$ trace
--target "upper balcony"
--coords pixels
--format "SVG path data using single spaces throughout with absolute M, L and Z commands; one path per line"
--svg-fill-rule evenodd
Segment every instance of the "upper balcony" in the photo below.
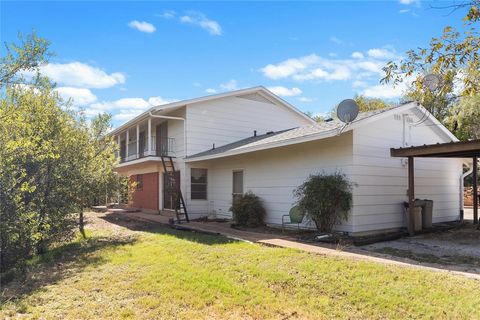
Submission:
M 150 149 L 149 147 L 148 138 L 141 134 L 139 135 L 140 139 L 138 140 L 136 139 L 126 144 L 126 140 L 121 140 L 118 156 L 121 164 L 122 163 L 150 156 L 158 157 L 163 156 L 175 156 L 174 150 L 175 142 L 175 138 L 163 138 L 157 139 L 156 135 L 151 135 Z
M 141 163 L 145 161 L 160 161 L 159 157 L 164 156 L 174 157 L 183 156 L 183 137 L 184 131 L 183 122 L 169 118 L 165 119 L 161 118 L 147 117 L 122 129 L 116 131 L 113 135 L 118 144 L 118 151 L 117 156 L 119 159 L 119 167 Z M 176 139 L 179 139 L 180 145 L 176 145 Z

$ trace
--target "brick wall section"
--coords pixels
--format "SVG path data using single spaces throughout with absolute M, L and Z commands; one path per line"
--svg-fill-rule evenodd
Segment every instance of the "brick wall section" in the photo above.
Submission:
M 156 172 L 141 174 L 143 177 L 143 188 L 140 190 L 135 190 L 133 194 L 133 207 L 141 209 L 159 210 L 158 206 L 159 200 L 159 174 L 160 173 Z M 133 175 L 129 177 L 131 181 L 137 181 L 137 175 Z

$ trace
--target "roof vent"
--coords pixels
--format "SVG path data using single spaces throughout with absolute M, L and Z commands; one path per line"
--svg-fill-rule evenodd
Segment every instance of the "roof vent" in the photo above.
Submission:
M 324 120 L 325 122 L 329 122 L 333 121 L 333 118 L 329 118 Z

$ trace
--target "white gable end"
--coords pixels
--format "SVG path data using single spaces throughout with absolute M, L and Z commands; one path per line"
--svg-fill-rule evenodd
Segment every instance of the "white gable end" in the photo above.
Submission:
M 353 197 L 353 216 L 354 232 L 360 232 L 401 227 L 405 225 L 402 205 L 403 201 L 407 201 L 407 167 L 405 159 L 390 157 L 390 148 L 403 147 L 448 142 L 455 138 L 435 119 L 427 114 L 423 108 L 414 106 L 410 108 L 390 111 L 366 125 L 359 126 L 353 130 L 353 160 L 354 168 L 351 179 L 357 184 Z M 458 217 L 460 209 L 460 177 L 462 173 L 462 161 L 457 159 L 425 159 L 415 158 L 416 196 L 421 199 L 427 198 L 434 201 L 434 222 L 453 220 Z
M 212 148 L 214 144 L 217 147 L 252 136 L 256 130 L 259 135 L 271 131 L 277 131 L 311 124 L 311 120 L 295 111 L 260 94 L 254 93 L 247 96 L 233 96 L 207 101 L 187 105 L 186 113 L 187 125 L 187 143 L 188 147 L 187 154 L 192 155 Z

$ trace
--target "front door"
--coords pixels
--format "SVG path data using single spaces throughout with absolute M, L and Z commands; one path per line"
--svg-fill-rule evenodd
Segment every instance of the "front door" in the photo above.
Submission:
M 178 209 L 179 201 L 177 197 L 178 192 L 180 188 L 180 171 L 173 172 L 163 172 L 163 209 L 169 209 L 174 210 L 176 206 Z
M 156 155 L 159 156 L 163 155 L 166 156 L 168 155 L 168 121 L 167 123 L 166 121 L 161 123 L 156 126 Z
M 233 171 L 233 182 L 232 199 L 234 200 L 239 197 L 243 195 L 243 170 L 235 170 L 237 171 Z

